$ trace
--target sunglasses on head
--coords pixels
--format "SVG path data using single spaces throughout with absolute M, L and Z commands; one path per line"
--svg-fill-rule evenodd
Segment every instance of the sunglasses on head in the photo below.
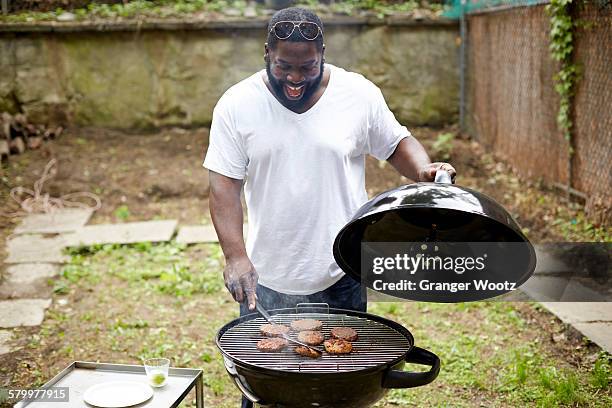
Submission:
M 321 28 L 316 23 L 304 21 L 278 21 L 272 27 L 269 33 L 273 33 L 279 40 L 286 40 L 292 35 L 296 27 L 297 27 L 303 38 L 310 41 L 315 40 L 322 32 Z

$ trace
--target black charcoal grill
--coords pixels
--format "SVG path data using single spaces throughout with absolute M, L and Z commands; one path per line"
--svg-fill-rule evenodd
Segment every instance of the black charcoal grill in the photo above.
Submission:
M 217 335 L 217 344 L 224 357 L 226 369 L 242 393 L 252 401 L 261 405 L 298 408 L 304 407 L 353 408 L 369 406 L 381 398 L 388 389 L 416 387 L 430 383 L 437 377 L 440 365 L 438 357 L 428 351 L 414 346 L 414 340 L 410 332 L 398 323 L 368 313 L 321 307 L 316 307 L 304 312 L 299 309 L 280 309 L 269 311 L 277 323 L 288 325 L 294 320 L 308 318 L 322 320 L 324 337 L 329 338 L 331 327 L 346 326 L 358 331 L 359 339 L 353 343 L 353 352 L 346 355 L 332 355 L 325 353 L 317 360 L 295 354 L 292 344 L 281 353 L 265 353 L 256 349 L 256 342 L 263 338 L 259 332 L 259 327 L 267 322 L 258 314 L 251 314 L 232 321 L 223 327 Z M 426 372 L 413 373 L 401 371 L 406 362 L 429 365 L 431 369 Z

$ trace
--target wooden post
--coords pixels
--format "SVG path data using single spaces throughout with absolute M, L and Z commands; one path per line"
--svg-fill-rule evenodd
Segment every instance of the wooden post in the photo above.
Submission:
M 2 10 L 3 14 L 7 15 L 8 13 L 8 0 L 1 0 L 2 2 Z

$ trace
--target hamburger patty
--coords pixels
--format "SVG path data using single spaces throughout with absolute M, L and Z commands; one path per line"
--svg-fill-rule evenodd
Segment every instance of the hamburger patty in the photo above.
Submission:
M 324 341 L 324 346 L 327 352 L 331 354 L 349 354 L 352 350 L 352 344 L 346 340 L 338 339 L 329 339 Z
M 335 327 L 331 329 L 331 337 L 338 339 L 346 340 L 350 342 L 355 341 L 358 339 L 358 335 L 356 331 L 354 329 L 347 327 Z
M 317 358 L 321 357 L 321 353 L 313 349 L 303 346 L 298 346 L 294 348 L 294 351 L 298 354 L 305 357 L 313 358 Z
M 322 322 L 318 320 L 310 319 L 303 319 L 299 320 L 295 320 L 291 322 L 291 329 L 298 332 L 305 331 L 317 331 L 321 330 L 322 326 Z
M 257 342 L 257 349 L 264 352 L 279 352 L 285 348 L 288 344 L 288 341 L 282 338 L 265 338 Z
M 287 334 L 290 330 L 288 326 L 277 324 L 265 324 L 260 327 L 260 331 L 263 336 L 270 337 L 282 337 L 283 334 Z
M 309 345 L 320 345 L 324 340 L 324 336 L 322 332 L 316 331 L 301 331 L 298 335 L 298 340 Z

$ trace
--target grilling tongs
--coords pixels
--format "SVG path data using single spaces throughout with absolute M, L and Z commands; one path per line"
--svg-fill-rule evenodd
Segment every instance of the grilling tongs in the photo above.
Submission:
M 282 334 L 282 338 L 286 339 L 288 341 L 308 348 L 314 350 L 319 353 L 323 354 L 324 351 L 318 348 L 301 342 L 292 338 L 286 334 Z M 272 320 L 272 318 L 263 306 L 256 300 L 256 307 L 257 311 L 261 314 L 268 323 L 273 324 L 279 324 Z

